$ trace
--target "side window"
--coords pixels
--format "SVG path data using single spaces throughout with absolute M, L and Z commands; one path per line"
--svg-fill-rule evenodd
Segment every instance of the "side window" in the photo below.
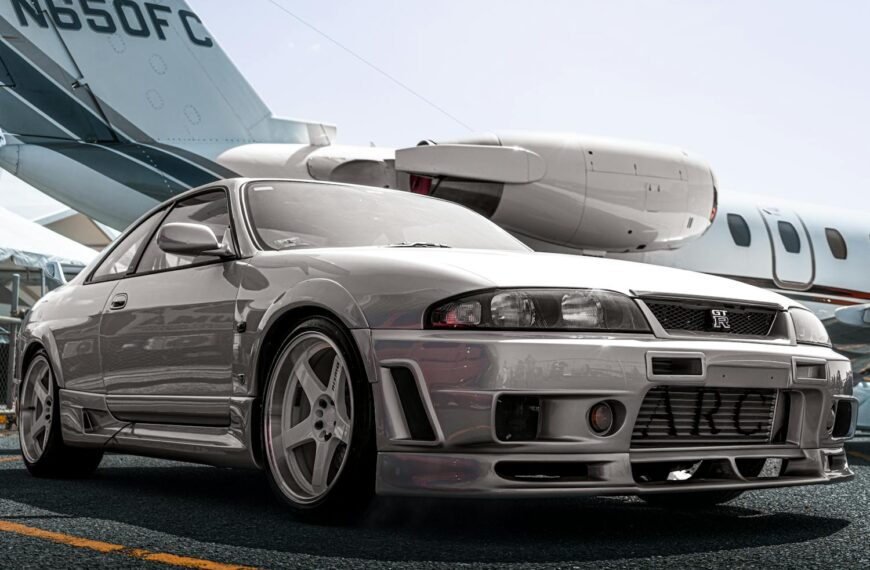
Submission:
M 163 223 L 193 223 L 205 225 L 211 228 L 218 240 L 230 239 L 230 219 L 227 195 L 222 189 L 197 195 L 177 203 L 167 216 Z M 146 273 L 182 267 L 217 259 L 211 256 L 191 256 L 166 253 L 157 246 L 155 234 L 144 253 L 136 272 L 137 274 Z
M 743 217 L 737 214 L 728 214 L 727 217 L 728 226 L 733 239 L 736 245 L 743 247 L 749 247 L 751 244 L 751 233 L 747 223 Z
M 165 209 L 156 213 L 144 221 L 117 245 L 101 263 L 92 275 L 91 281 L 101 281 L 121 277 L 127 273 L 140 250 L 165 213 Z
M 844 260 L 847 258 L 848 252 L 846 243 L 842 235 L 838 230 L 831 228 L 826 228 L 825 233 L 832 255 L 839 260 Z
M 801 249 L 801 242 L 798 233 L 793 224 L 783 221 L 778 221 L 778 228 L 785 250 L 790 253 L 800 253 Z

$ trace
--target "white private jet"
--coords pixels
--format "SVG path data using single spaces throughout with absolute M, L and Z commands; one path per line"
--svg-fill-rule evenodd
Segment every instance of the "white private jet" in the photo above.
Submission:
M 596 255 L 610 255 L 724 275 L 782 292 L 806 303 L 824 318 L 838 349 L 851 354 L 859 378 L 867 374 L 870 337 L 870 284 L 864 267 L 870 256 L 866 221 L 855 215 L 767 203 L 766 199 L 725 196 L 719 205 L 715 177 L 706 162 L 682 149 L 562 134 L 528 133 L 481 134 L 452 141 L 425 141 L 411 148 L 395 149 L 335 145 L 336 129 L 331 124 L 275 118 L 184 0 L 171 1 L 0 0 L 0 153 L 0 166 L 70 207 L 114 228 L 123 228 L 155 204 L 194 186 L 233 176 L 310 178 L 404 189 L 457 201 L 487 216 L 537 249 Z M 870 428 L 870 405 L 864 405 L 861 424 Z

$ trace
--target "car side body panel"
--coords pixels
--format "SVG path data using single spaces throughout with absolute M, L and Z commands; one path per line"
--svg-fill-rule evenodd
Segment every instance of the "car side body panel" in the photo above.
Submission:
M 89 285 L 75 284 L 64 286 L 46 295 L 34 308 L 21 332 L 19 354 L 24 355 L 35 342 L 41 345 L 49 354 L 53 363 L 59 386 L 72 389 L 97 392 L 103 392 L 102 366 L 99 350 L 99 325 L 102 312 L 117 282 L 105 282 Z

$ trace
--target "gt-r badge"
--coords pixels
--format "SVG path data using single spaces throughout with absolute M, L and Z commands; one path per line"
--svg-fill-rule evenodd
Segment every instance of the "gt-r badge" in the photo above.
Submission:
M 710 311 L 712 329 L 730 330 L 731 328 L 728 313 L 726 310 L 717 310 L 715 309 Z

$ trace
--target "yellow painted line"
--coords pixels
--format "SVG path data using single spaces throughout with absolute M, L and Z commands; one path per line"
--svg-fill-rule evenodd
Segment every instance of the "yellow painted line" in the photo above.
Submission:
M 41 529 L 7 521 L 0 520 L 0 532 L 9 533 L 47 540 L 70 546 L 108 554 L 117 554 L 137 559 L 179 567 L 206 570 L 251 570 L 251 567 L 220 563 L 207 560 L 131 548 L 122 545 L 93 540 Z
M 870 461 L 870 455 L 857 451 L 852 450 L 847 452 L 848 455 L 867 461 Z
M 19 456 L 11 456 L 9 457 L 0 457 L 0 463 L 8 463 L 20 461 L 22 458 Z

